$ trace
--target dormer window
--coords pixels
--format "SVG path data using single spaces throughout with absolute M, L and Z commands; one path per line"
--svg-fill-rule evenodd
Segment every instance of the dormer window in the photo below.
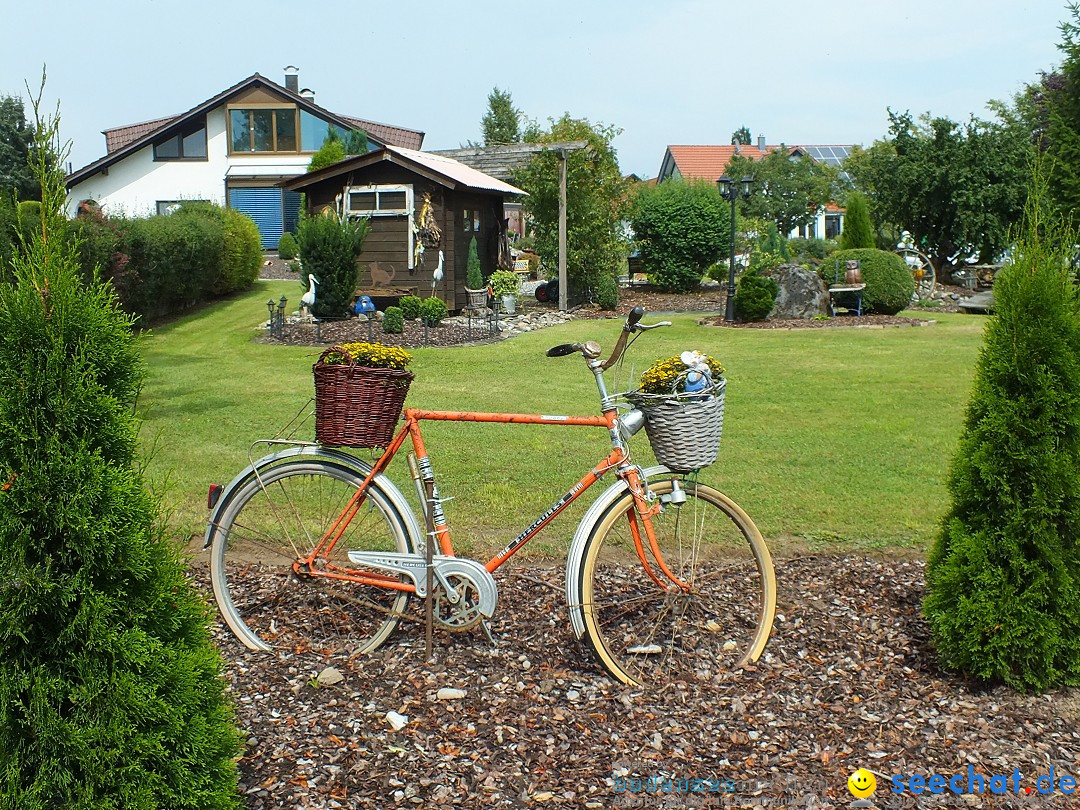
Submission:
M 191 160 L 207 160 L 207 143 L 205 119 L 191 123 L 186 127 L 154 142 L 153 147 L 154 161 Z

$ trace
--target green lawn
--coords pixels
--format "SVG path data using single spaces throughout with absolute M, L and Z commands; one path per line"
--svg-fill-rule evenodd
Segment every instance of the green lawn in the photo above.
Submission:
M 944 482 L 959 434 L 985 318 L 937 313 L 938 323 L 927 328 L 768 330 L 699 328 L 691 316 L 674 317 L 674 327 L 642 335 L 614 376 L 619 388 L 656 358 L 692 348 L 714 355 L 727 368 L 728 384 L 721 458 L 704 476 L 742 504 L 778 551 L 924 550 L 948 504 Z M 248 460 L 253 441 L 273 435 L 303 409 L 313 392 L 311 367 L 320 350 L 253 343 L 269 299 L 296 293 L 295 282 L 260 282 L 252 292 L 153 331 L 141 339 L 150 374 L 141 401 L 151 482 L 164 493 L 177 538 L 203 532 L 207 484 L 228 481 Z M 456 498 L 446 506 L 460 551 L 482 554 L 500 546 L 538 515 L 609 449 L 605 432 L 588 428 L 427 423 L 424 432 L 443 495 Z M 547 358 L 544 350 L 557 343 L 594 339 L 609 349 L 622 322 L 581 320 L 482 347 L 416 350 L 409 403 L 415 407 L 551 413 L 594 413 L 596 389 L 579 356 Z M 562 555 L 577 520 L 563 517 L 536 542 L 533 553 Z M 643 463 L 651 459 L 643 432 L 634 444 Z M 311 440 L 315 429 L 309 421 L 298 437 Z

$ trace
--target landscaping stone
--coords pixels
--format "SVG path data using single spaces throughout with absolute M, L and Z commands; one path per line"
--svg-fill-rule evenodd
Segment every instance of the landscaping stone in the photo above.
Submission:
M 798 265 L 784 265 L 766 274 L 778 282 L 780 290 L 768 319 L 811 319 L 821 316 L 830 316 L 829 295 L 823 282 L 817 274 Z

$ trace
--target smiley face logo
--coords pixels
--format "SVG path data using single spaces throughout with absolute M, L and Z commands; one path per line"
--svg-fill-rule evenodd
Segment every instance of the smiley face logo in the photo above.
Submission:
M 860 768 L 849 776 L 847 784 L 851 794 L 857 798 L 865 798 L 870 796 L 876 791 L 876 780 L 873 774 L 866 769 Z

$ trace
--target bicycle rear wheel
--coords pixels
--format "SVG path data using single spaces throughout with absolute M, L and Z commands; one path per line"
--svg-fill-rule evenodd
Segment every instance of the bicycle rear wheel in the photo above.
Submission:
M 714 679 L 723 671 L 757 660 L 768 641 L 775 610 L 776 586 L 770 552 L 752 520 L 737 504 L 711 487 L 672 475 L 648 483 L 651 491 L 660 498 L 662 510 L 651 518 L 660 554 L 670 571 L 690 588 L 685 592 L 664 575 L 644 536 L 644 527 L 629 492 L 600 514 L 587 541 L 580 570 L 586 638 L 604 668 L 617 679 L 632 686 L 675 679 Z M 635 547 L 632 527 L 639 527 L 649 566 L 662 584 L 658 586 L 644 569 Z M 685 493 L 685 503 L 678 504 L 678 492 Z
M 370 652 L 382 644 L 394 629 L 409 603 L 409 593 L 294 571 L 293 563 L 308 556 L 333 524 L 364 479 L 360 471 L 330 460 L 297 458 L 259 471 L 237 489 L 223 509 L 214 531 L 211 549 L 211 577 L 215 597 L 226 623 L 246 646 L 259 651 L 283 646 L 294 651 L 337 649 L 344 647 L 359 652 Z M 374 482 L 369 488 L 365 500 L 331 553 L 315 562 L 316 571 L 343 569 L 358 570 L 346 557 L 351 550 L 413 552 L 412 539 L 390 498 Z

